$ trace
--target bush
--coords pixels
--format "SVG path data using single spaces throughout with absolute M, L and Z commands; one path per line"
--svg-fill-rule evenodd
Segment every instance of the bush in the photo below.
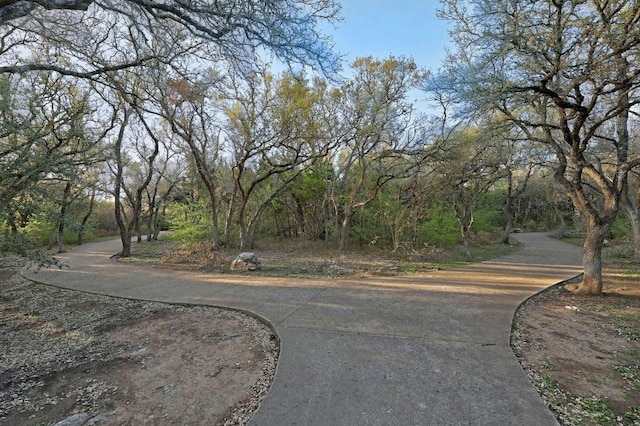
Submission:
M 173 203 L 167 210 L 167 218 L 170 225 L 171 233 L 169 239 L 175 241 L 186 243 L 199 241 L 211 238 L 210 212 L 204 199 L 196 202 L 180 203 Z
M 426 243 L 442 246 L 459 244 L 461 241 L 460 231 L 458 222 L 455 216 L 452 212 L 444 212 L 440 209 L 420 226 L 420 234 Z

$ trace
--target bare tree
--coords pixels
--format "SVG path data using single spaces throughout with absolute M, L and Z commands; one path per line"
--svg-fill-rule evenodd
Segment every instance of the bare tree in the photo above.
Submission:
M 8 0 L 0 3 L 0 34 L 3 41 L 0 51 L 4 64 L 0 69 L 0 73 L 21 73 L 27 71 L 46 70 L 72 76 L 95 79 L 106 73 L 146 65 L 157 58 L 158 45 L 169 43 L 174 45 L 174 52 L 205 52 L 208 57 L 235 63 L 243 67 L 252 67 L 255 53 L 259 48 L 266 48 L 286 63 L 294 62 L 310 65 L 329 74 L 339 66 L 337 56 L 331 52 L 329 41 L 316 29 L 319 22 L 336 20 L 340 6 L 333 0 L 282 0 L 270 1 L 208 0 L 204 2 L 183 1 L 111 0 Z M 173 63 L 176 56 L 169 51 L 162 58 L 165 63 Z M 129 43 L 126 39 L 136 39 L 135 48 Z M 33 55 L 24 55 L 25 50 L 33 51 Z

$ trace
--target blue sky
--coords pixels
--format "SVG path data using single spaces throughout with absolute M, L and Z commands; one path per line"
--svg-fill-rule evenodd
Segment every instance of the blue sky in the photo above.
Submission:
M 343 21 L 337 24 L 337 28 L 324 30 L 332 36 L 337 51 L 346 55 L 348 63 L 361 56 L 373 56 L 381 59 L 391 55 L 412 57 L 418 65 L 436 71 L 445 57 L 445 47 L 448 42 L 447 23 L 436 18 L 436 10 L 439 6 L 438 0 L 341 0 Z

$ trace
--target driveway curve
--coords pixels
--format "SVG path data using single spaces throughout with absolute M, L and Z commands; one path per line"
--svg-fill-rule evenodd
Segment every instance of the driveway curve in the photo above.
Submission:
M 249 423 L 256 426 L 309 425 L 557 425 L 555 419 L 528 380 L 509 346 L 510 329 L 514 312 L 522 301 L 542 289 L 580 273 L 581 249 L 538 233 L 523 233 L 515 236 L 524 246 L 521 250 L 499 259 L 458 268 L 412 276 L 330 280 L 289 279 L 219 275 L 145 268 L 116 262 L 108 257 L 120 249 L 118 240 L 84 245 L 60 257 L 70 269 L 23 270 L 23 275 L 34 281 L 61 287 L 135 299 L 220 306 L 250 311 L 264 318 L 274 326 L 281 339 L 281 353 L 274 382 L 266 398 Z

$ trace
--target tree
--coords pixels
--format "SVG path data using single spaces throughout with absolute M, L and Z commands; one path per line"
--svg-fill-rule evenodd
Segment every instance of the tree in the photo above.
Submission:
M 90 0 L 36 1 L 9 1 L 0 4 L 0 56 L 2 60 L 0 75 L 6 76 L 4 82 L 23 81 L 45 74 L 55 79 L 74 81 L 76 85 L 88 85 L 104 102 L 101 109 L 108 110 L 115 97 L 120 96 L 135 111 L 143 111 L 147 102 L 144 90 L 132 90 L 131 81 L 141 88 L 149 84 L 154 70 L 163 69 L 175 81 L 182 79 L 192 80 L 203 70 L 225 64 L 234 71 L 249 74 L 254 70 L 258 52 L 270 53 L 287 64 L 300 63 L 330 75 L 339 68 L 339 58 L 331 51 L 329 40 L 318 31 L 319 22 L 333 22 L 337 17 L 339 6 L 334 0 L 285 0 L 250 2 L 227 0 L 200 3 L 173 1 L 163 2 L 135 0 L 96 2 Z M 13 106 L 3 109 L 10 112 L 4 121 L 7 126 L 0 139 L 6 138 L 8 146 L 0 152 L 11 154 L 1 160 L 10 169 L 3 178 L 9 188 L 0 194 L 0 200 L 14 200 L 41 176 L 56 172 L 58 157 L 45 152 L 40 165 L 25 175 L 16 160 L 22 155 L 40 157 L 41 152 L 33 149 L 40 136 L 29 122 L 32 118 L 28 106 L 15 112 Z M 10 212 L 3 216 L 10 231 L 17 230 L 14 214 Z M 73 147 L 64 142 L 58 151 L 66 153 L 59 160 L 67 159 Z M 10 91 L 3 91 L 3 99 L 7 105 L 16 101 Z M 30 133 L 26 138 L 22 129 L 28 129 Z M 37 105 L 37 96 L 32 97 L 33 104 Z M 120 128 L 127 121 L 120 118 Z M 112 111 L 123 111 L 119 106 Z M 120 92 L 117 96 L 107 92 Z
M 0 4 L 0 28 L 3 32 L 1 54 L 6 65 L 0 66 L 0 73 L 18 73 L 37 70 L 53 71 L 72 76 L 95 79 L 106 73 L 145 65 L 157 59 L 157 45 L 174 44 L 173 53 L 167 50 L 163 58 L 166 63 L 175 63 L 175 52 L 193 52 L 197 49 L 209 50 L 206 56 L 251 67 L 257 50 L 265 48 L 287 63 L 303 63 L 328 73 L 334 72 L 338 66 L 338 58 L 330 51 L 330 42 L 316 30 L 319 22 L 335 20 L 340 7 L 334 0 L 284 0 L 251 2 L 231 0 L 197 2 L 132 0 L 97 2 L 90 0 L 8 0 Z M 25 49 L 33 49 L 41 53 L 35 55 L 24 55 Z M 129 43 L 123 42 L 128 38 L 136 39 L 135 48 Z
M 435 164 L 436 180 L 440 187 L 449 189 L 445 193 L 451 203 L 456 218 L 458 222 L 466 256 L 469 261 L 474 260 L 470 248 L 474 209 L 481 195 L 485 193 L 499 180 L 505 176 L 505 171 L 501 164 L 501 157 L 499 153 L 501 146 L 501 141 L 496 139 L 492 133 L 481 127 L 469 127 L 469 128 L 451 133 L 446 140 L 441 143 L 439 153 L 434 155 Z
M 309 165 L 326 156 L 331 147 L 331 140 L 326 136 L 330 133 L 324 121 L 324 98 L 326 94 L 326 83 L 320 80 L 307 81 L 301 76 L 286 74 L 276 80 L 266 69 L 250 77 L 246 82 L 234 81 L 225 111 L 229 124 L 225 131 L 232 149 L 231 167 L 233 172 L 234 190 L 230 202 L 230 214 L 235 213 L 239 232 L 240 248 L 245 249 L 254 246 L 256 233 L 263 214 L 273 200 L 285 191 Z
M 161 82 L 157 86 L 161 93 L 154 99 L 159 105 L 159 115 L 168 121 L 172 131 L 187 145 L 188 151 L 194 162 L 197 173 L 205 187 L 209 198 L 212 249 L 217 250 L 221 248 L 220 235 L 218 224 L 219 213 L 218 200 L 218 180 L 216 166 L 219 159 L 222 129 L 216 123 L 216 109 L 211 98 L 215 98 L 214 89 L 215 74 L 211 73 L 209 79 L 204 78 L 199 81 L 193 82 L 184 79 Z M 165 87 L 166 91 L 161 90 Z
M 383 60 L 376 60 L 370 57 L 356 59 L 353 66 L 355 74 L 352 80 L 347 82 L 340 90 L 339 95 L 336 99 L 340 112 L 338 129 L 340 148 L 336 161 L 338 168 L 336 175 L 337 181 L 333 182 L 333 191 L 334 203 L 340 212 L 340 229 L 339 248 L 343 251 L 346 247 L 349 228 L 354 210 L 364 207 L 375 199 L 382 187 L 397 177 L 403 176 L 406 163 L 404 158 L 405 150 L 413 143 L 411 131 L 413 106 L 407 99 L 407 92 L 418 85 L 425 77 L 425 73 L 418 69 L 413 61 L 405 58 L 390 58 Z
M 105 158 L 100 150 L 105 137 L 113 125 L 113 119 L 108 113 L 98 118 L 96 101 L 90 97 L 91 88 L 72 79 L 47 72 L 41 72 L 22 77 L 10 76 L 0 79 L 0 176 L 2 183 L 0 190 L 0 220 L 6 223 L 13 235 L 17 236 L 20 227 L 16 224 L 15 212 L 24 211 L 19 204 L 30 198 L 28 194 L 36 189 L 44 180 L 70 182 L 81 180 L 86 171 Z M 25 216 L 23 225 L 29 221 Z
M 461 100 L 469 107 L 494 112 L 499 111 L 521 128 L 531 140 L 547 145 L 555 156 L 554 175 L 557 182 L 566 190 L 576 209 L 585 218 L 587 227 L 583 256 L 584 279 L 574 290 L 578 293 L 600 294 L 602 290 L 602 249 L 604 240 L 617 214 L 629 171 L 640 164 L 640 157 L 629 155 L 629 117 L 638 101 L 638 90 L 640 86 L 640 64 L 636 59 L 640 51 L 640 3 L 623 0 L 602 1 L 598 0 L 572 1 L 567 0 L 521 1 L 484 1 L 445 0 L 442 15 L 454 21 L 453 39 L 459 49 L 449 62 L 455 74 Z
M 505 226 L 503 230 L 502 244 L 510 244 L 510 235 L 513 230 L 518 214 L 516 206 L 524 196 L 529 184 L 530 179 L 542 163 L 542 155 L 533 143 L 516 127 L 508 126 L 502 127 L 500 122 L 493 121 L 491 125 L 496 127 L 495 136 L 497 144 L 496 156 L 500 161 L 499 166 L 502 170 L 504 184 L 504 202 L 502 207 Z

